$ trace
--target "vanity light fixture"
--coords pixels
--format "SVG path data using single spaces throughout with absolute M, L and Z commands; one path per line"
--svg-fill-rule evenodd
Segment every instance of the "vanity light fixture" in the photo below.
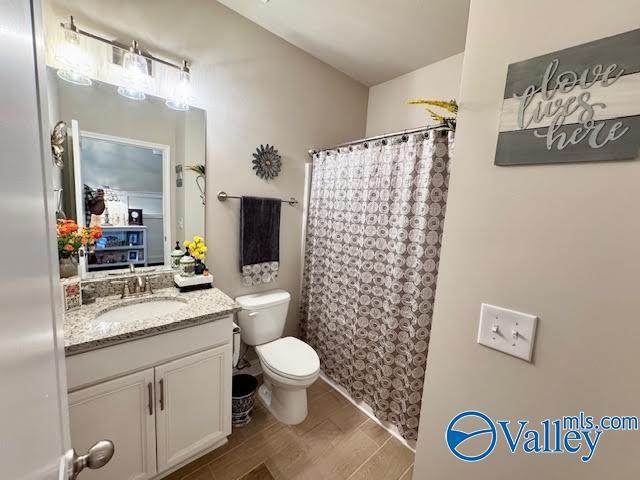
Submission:
M 89 76 L 92 68 L 91 60 L 85 51 L 80 47 L 79 40 L 78 30 L 74 22 L 72 15 L 68 24 L 61 24 L 64 29 L 64 40 L 57 46 L 55 55 L 56 61 L 62 66 L 57 72 L 58 77 L 68 82 L 78 85 L 89 86 L 92 82 Z
M 118 42 L 78 29 L 71 15 L 69 22 L 60 24 L 65 34 L 65 43 L 73 47 L 62 45 L 61 56 L 56 52 L 56 59 L 63 67 L 58 71 L 58 75 L 65 80 L 81 85 L 91 85 L 91 80 L 88 74 L 91 68 L 88 55 L 79 48 L 79 36 L 85 36 L 125 51 L 122 61 L 123 73 L 123 85 L 118 88 L 118 94 L 136 100 L 142 100 L 146 98 L 145 92 L 149 87 L 152 80 L 149 69 L 150 62 L 156 62 L 175 69 L 179 71 L 179 80 L 166 102 L 167 106 L 173 109 L 183 111 L 189 110 L 189 102 L 191 98 L 189 61 L 185 60 L 179 65 L 170 62 L 156 57 L 147 52 L 141 51 L 135 39 L 128 48 Z M 62 56 L 65 50 L 72 53 Z
M 188 63 L 185 59 L 179 73 L 179 81 L 174 87 L 171 97 L 167 99 L 165 103 L 169 108 L 180 111 L 189 111 L 189 103 L 191 100 L 191 76 Z
M 122 67 L 124 72 L 123 79 L 124 85 L 118 87 L 118 93 L 127 98 L 134 100 L 144 100 L 146 97 L 144 91 L 148 88 L 150 79 L 148 67 L 146 59 L 142 56 L 138 47 L 138 43 L 134 40 L 129 50 L 124 54 Z

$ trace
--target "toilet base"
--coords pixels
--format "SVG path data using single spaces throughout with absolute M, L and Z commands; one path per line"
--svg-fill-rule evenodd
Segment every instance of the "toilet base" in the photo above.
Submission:
M 296 425 L 302 422 L 306 419 L 308 413 L 306 387 L 292 389 L 291 387 L 283 388 L 273 384 L 265 375 L 263 384 L 258 388 L 258 395 L 262 403 L 277 420 L 287 425 Z

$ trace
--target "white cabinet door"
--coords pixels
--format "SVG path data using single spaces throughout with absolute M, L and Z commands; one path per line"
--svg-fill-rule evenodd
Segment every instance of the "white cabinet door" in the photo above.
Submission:
M 227 344 L 156 367 L 155 372 L 157 390 L 156 397 L 157 449 L 158 472 L 164 471 L 222 440 L 231 433 L 231 346 Z
M 115 448 L 114 456 L 106 466 L 98 470 L 86 470 L 82 472 L 82 480 L 142 480 L 150 478 L 156 474 L 156 444 L 154 406 L 153 398 L 154 370 L 149 369 L 140 372 L 80 390 L 69 394 L 69 406 L 71 437 L 74 448 L 79 452 L 84 452 L 99 439 L 108 439 L 114 442 Z

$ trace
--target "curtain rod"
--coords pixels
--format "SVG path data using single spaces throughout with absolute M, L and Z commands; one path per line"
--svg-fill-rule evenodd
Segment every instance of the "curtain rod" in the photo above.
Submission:
M 308 154 L 312 156 L 317 153 L 324 151 L 331 150 L 338 148 L 376 140 L 390 137 L 399 135 L 406 134 L 414 133 L 422 131 L 438 129 L 443 127 L 443 124 L 432 126 L 425 126 L 389 133 L 384 134 L 375 136 L 363 138 L 356 140 L 343 143 L 332 147 L 317 149 L 312 149 L 308 150 Z

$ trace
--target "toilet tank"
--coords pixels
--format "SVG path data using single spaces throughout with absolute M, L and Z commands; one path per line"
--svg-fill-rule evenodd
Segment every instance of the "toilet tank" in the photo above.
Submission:
M 238 314 L 238 323 L 240 327 L 242 340 L 248 345 L 260 345 L 280 338 L 283 334 L 291 295 L 285 290 L 271 290 L 253 294 L 241 296 L 234 299 L 241 305 L 242 309 Z

